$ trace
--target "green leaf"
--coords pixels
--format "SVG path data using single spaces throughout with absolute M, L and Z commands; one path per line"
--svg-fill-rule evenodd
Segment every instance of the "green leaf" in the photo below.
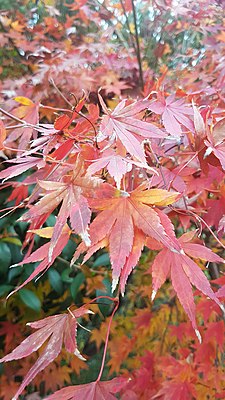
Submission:
M 9 248 L 7 244 L 2 242 L 0 242 L 0 270 L 1 274 L 6 273 L 11 263 L 11 253 Z
M 70 275 L 72 271 L 71 268 L 67 268 L 65 269 L 64 269 L 61 275 L 61 278 L 63 282 L 67 283 L 71 283 L 73 282 L 73 278 L 68 275 Z
M 4 285 L 0 285 L 0 297 L 1 297 L 9 293 L 14 287 L 12 285 L 2 284 Z
M 76 244 L 71 240 L 69 240 L 67 244 L 64 248 L 62 252 L 61 257 L 67 260 L 71 260 L 72 257 L 76 248 Z
M 55 215 L 51 214 L 47 219 L 45 223 L 45 225 L 49 227 L 53 227 L 55 224 L 56 219 Z
M 70 287 L 70 289 L 73 300 L 76 300 L 76 297 L 78 293 L 78 291 L 82 283 L 84 282 L 85 278 L 84 274 L 81 272 L 79 272 L 73 280 L 73 282 Z
M 105 253 L 101 255 L 97 258 L 96 259 L 93 264 L 93 267 L 104 266 L 109 266 L 110 264 L 109 254 L 107 253 Z
M 48 272 L 48 278 L 51 286 L 60 296 L 63 292 L 63 285 L 61 277 L 57 270 L 53 268 L 50 268 Z
M 30 290 L 26 289 L 21 289 L 19 292 L 19 296 L 23 303 L 28 307 L 37 312 L 39 312 L 41 309 L 41 304 L 40 299 L 36 296 L 37 295 Z
M 17 267 L 10 268 L 9 272 L 8 273 L 8 282 L 11 282 L 13 279 L 21 274 L 22 268 L 21 266 L 17 266 Z
M 111 282 L 109 279 L 105 278 L 104 278 L 102 282 L 103 283 L 105 287 L 105 291 L 101 290 L 96 290 L 96 297 L 104 295 L 105 296 L 113 297 L 113 295 L 111 289 Z M 99 304 L 99 308 L 101 312 L 104 316 L 108 316 L 111 312 L 113 304 L 109 299 L 103 299 L 105 300 L 100 299 L 99 302 L 103 302 L 107 305 Z M 98 303 L 98 300 L 97 301 Z
M 5 237 L 7 238 L 3 238 L 2 241 L 3 242 L 14 244 L 18 246 L 22 246 L 22 244 L 19 238 L 15 237 Z

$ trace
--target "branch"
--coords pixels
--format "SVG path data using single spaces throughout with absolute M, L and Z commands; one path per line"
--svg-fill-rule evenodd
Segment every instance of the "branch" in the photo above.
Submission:
M 130 35 L 132 45 L 134 49 L 136 54 L 137 54 L 137 50 L 135 40 L 135 38 L 132 32 L 131 31 L 129 22 L 128 18 L 123 2 L 123 0 L 120 0 L 121 7 L 122 7 L 125 18 L 127 28 Z
M 143 74 L 141 58 L 140 51 L 139 37 L 138 32 L 137 24 L 136 9 L 134 4 L 134 0 L 131 0 L 132 4 L 133 14 L 134 23 L 135 27 L 135 35 L 137 51 L 137 57 L 139 68 L 139 78 L 142 91 L 144 88 Z

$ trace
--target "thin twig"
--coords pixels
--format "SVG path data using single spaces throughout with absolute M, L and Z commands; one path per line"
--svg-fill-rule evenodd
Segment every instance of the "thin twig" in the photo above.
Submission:
M 107 331 L 105 342 L 104 350 L 103 354 L 101 367 L 99 373 L 97 380 L 98 381 L 100 381 L 104 367 L 106 355 L 108 343 L 110 331 L 112 322 L 114 315 L 116 312 L 119 306 L 119 302 L 118 299 L 115 305 L 114 309 L 111 315 L 108 326 Z
M 135 35 L 137 51 L 137 57 L 139 68 L 139 76 L 141 89 L 144 90 L 144 85 L 143 74 L 141 58 L 140 49 L 139 37 L 138 32 L 137 21 L 136 10 L 134 2 L 134 0 L 131 0 L 132 4 L 133 15 L 135 30 Z
M 125 8 L 124 3 L 123 5 L 123 0 L 120 0 L 121 7 L 122 7 L 126 23 L 127 28 L 130 35 L 132 45 L 134 49 L 136 54 L 137 54 L 137 50 L 135 40 L 135 38 L 131 30 L 127 14 Z
M 50 78 L 49 81 L 55 89 L 59 95 L 63 98 L 66 103 L 73 109 L 74 106 L 73 105 L 64 95 L 60 89 L 58 88 L 53 79 L 54 78 Z
M 129 45 L 122 34 L 116 27 L 113 22 L 109 19 L 107 21 L 114 29 L 122 45 L 124 45 L 126 49 L 129 49 Z M 117 16 L 110 11 L 108 9 L 105 5 L 106 4 L 102 3 L 98 0 L 94 0 L 94 2 L 98 4 L 98 6 L 99 6 L 104 9 L 113 16 L 113 17 L 120 25 L 122 24 L 120 20 L 119 20 Z

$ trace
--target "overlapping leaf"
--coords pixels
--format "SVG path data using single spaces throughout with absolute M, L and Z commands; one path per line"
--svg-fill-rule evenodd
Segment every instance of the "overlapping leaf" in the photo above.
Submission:
M 190 257 L 197 258 L 212 262 L 224 262 L 223 259 L 209 249 L 202 245 L 190 242 L 194 234 L 192 232 L 182 235 L 178 240 L 180 247 L 180 252 L 174 252 L 167 248 L 162 249 L 160 253 L 155 258 L 152 267 L 153 287 L 152 298 L 153 300 L 158 290 L 169 276 L 171 276 L 172 284 L 185 311 L 190 319 L 198 337 L 200 338 L 195 319 L 195 307 L 192 284 L 204 294 L 216 302 L 220 307 L 221 305 L 212 289 L 208 280 L 200 268 Z M 151 249 L 151 240 L 147 240 L 147 244 Z
M 20 263 L 13 265 L 16 266 L 31 263 L 42 261 L 40 263 L 26 280 L 14 290 L 9 294 L 11 295 L 19 290 L 33 279 L 49 269 L 55 260 L 61 253 L 64 248 L 68 242 L 71 232 L 68 226 L 64 226 L 60 238 L 53 249 L 52 256 L 51 260 L 49 260 L 49 253 L 51 242 L 49 242 L 40 247 L 30 255 L 26 256 Z M 48 227 L 38 230 L 34 230 L 33 232 L 38 234 L 43 237 L 48 238 L 52 238 L 53 228 Z
M 157 114 L 163 115 L 162 116 L 163 123 L 167 131 L 173 136 L 179 136 L 183 133 L 182 128 L 183 126 L 187 129 L 192 131 L 194 126 L 192 121 L 189 116 L 193 114 L 191 108 L 185 103 L 183 99 L 175 100 L 175 96 L 171 95 L 166 98 L 160 93 L 158 95 L 158 100 L 151 103 L 148 107 L 149 109 Z
M 152 189 L 148 190 L 148 184 L 143 184 L 130 193 L 124 192 L 120 192 L 120 196 L 116 195 L 112 196 L 111 189 L 107 198 L 107 191 L 105 194 L 105 199 L 101 199 L 101 192 L 98 199 L 89 199 L 89 202 L 93 209 L 101 211 L 94 220 L 90 226 L 90 235 L 91 245 L 87 252 L 84 262 L 97 250 L 104 247 L 109 246 L 109 251 L 112 268 L 113 288 L 114 290 L 122 272 L 122 293 L 124 293 L 124 286 L 129 274 L 139 259 L 144 243 L 146 236 L 151 236 L 173 251 L 179 251 L 180 248 L 175 240 L 171 239 L 164 228 L 161 219 L 164 218 L 164 225 L 170 225 L 170 220 L 164 213 L 162 217 L 158 212 L 157 209 L 152 207 L 156 205 L 160 206 L 164 206 L 174 202 L 177 198 L 179 194 L 160 189 Z M 83 242 L 78 248 L 74 255 L 73 262 L 77 259 L 81 253 L 88 249 Z
M 77 348 L 76 338 L 77 328 L 77 321 L 76 319 L 88 313 L 93 313 L 85 307 L 82 307 L 72 312 L 65 314 L 51 316 L 41 320 L 27 324 L 32 328 L 37 329 L 37 331 L 28 337 L 17 347 L 9 354 L 2 358 L 0 362 L 6 362 L 23 358 L 28 356 L 38 350 L 49 338 L 49 341 L 40 356 L 26 375 L 19 389 L 13 398 L 13 400 L 17 399 L 24 389 L 34 378 L 37 374 L 45 368 L 57 357 L 61 350 L 63 342 L 67 351 L 74 354 L 79 358 L 84 359 Z
M 13 114 L 17 117 L 28 123 L 28 126 L 24 125 L 24 127 L 17 129 L 12 130 L 10 134 L 7 139 L 7 141 L 13 141 L 19 139 L 19 149 L 25 150 L 33 134 L 36 139 L 36 132 L 32 126 L 38 124 L 39 118 L 38 112 L 39 110 L 39 104 L 36 104 L 28 98 L 19 96 L 14 99 L 21 105 L 13 110 Z
M 87 173 L 91 175 L 95 174 L 95 173 L 104 168 L 106 168 L 111 176 L 113 177 L 116 183 L 117 188 L 120 189 L 121 181 L 123 177 L 126 173 L 131 171 L 133 166 L 134 165 L 140 168 L 146 168 L 147 170 L 157 174 L 156 170 L 150 167 L 146 164 L 123 157 L 119 154 L 117 154 L 110 150 L 105 151 L 103 157 L 99 158 L 92 163 L 87 169 Z
M 216 123 L 212 131 L 209 131 L 207 137 L 208 135 L 208 140 L 204 140 L 207 147 L 207 149 L 205 153 L 205 156 L 209 155 L 212 151 L 214 154 L 219 160 L 222 166 L 223 170 L 225 170 L 225 118 L 223 118 L 223 119 Z
M 49 248 L 49 261 L 51 261 L 54 249 L 62 233 L 63 228 L 69 217 L 71 225 L 74 232 L 80 235 L 87 245 L 89 245 L 90 241 L 87 228 L 91 218 L 91 214 L 85 194 L 91 195 L 91 194 L 101 182 L 99 179 L 85 175 L 82 163 L 78 161 L 74 168 L 73 174 L 67 182 L 39 181 L 39 185 L 47 194 L 27 211 L 21 218 L 21 220 L 31 222 L 44 214 L 49 215 L 62 201 L 62 204 L 56 220 Z
M 130 154 L 138 160 L 145 164 L 146 163 L 144 150 L 141 143 L 142 143 L 144 139 L 155 138 L 163 138 L 167 135 L 163 131 L 151 123 L 142 121 L 138 115 L 141 111 L 147 108 L 149 102 L 145 100 L 135 102 L 129 105 L 126 105 L 126 100 L 121 101 L 112 112 L 109 112 L 100 94 L 99 97 L 103 110 L 106 115 L 103 116 L 100 128 L 100 135 L 98 135 L 98 142 L 109 137 L 110 141 L 112 142 L 116 139 L 121 141 L 129 154 Z
M 113 400 L 117 398 L 114 394 L 120 391 L 123 386 L 125 385 L 127 380 L 124 378 L 115 378 L 110 381 L 97 381 L 86 384 L 74 386 L 71 386 L 64 388 L 49 396 L 46 400 L 88 400 Z

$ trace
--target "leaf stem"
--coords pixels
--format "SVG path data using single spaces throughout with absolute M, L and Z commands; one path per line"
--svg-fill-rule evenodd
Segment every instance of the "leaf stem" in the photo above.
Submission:
M 110 331 L 113 318 L 119 306 L 119 302 L 117 298 L 117 300 L 114 309 L 111 315 L 107 330 L 107 332 L 105 342 L 104 350 L 102 360 L 102 362 L 98 377 L 96 381 L 100 381 L 103 371 L 104 368 L 106 355 L 108 343 Z M 114 300 L 115 302 L 115 299 Z

